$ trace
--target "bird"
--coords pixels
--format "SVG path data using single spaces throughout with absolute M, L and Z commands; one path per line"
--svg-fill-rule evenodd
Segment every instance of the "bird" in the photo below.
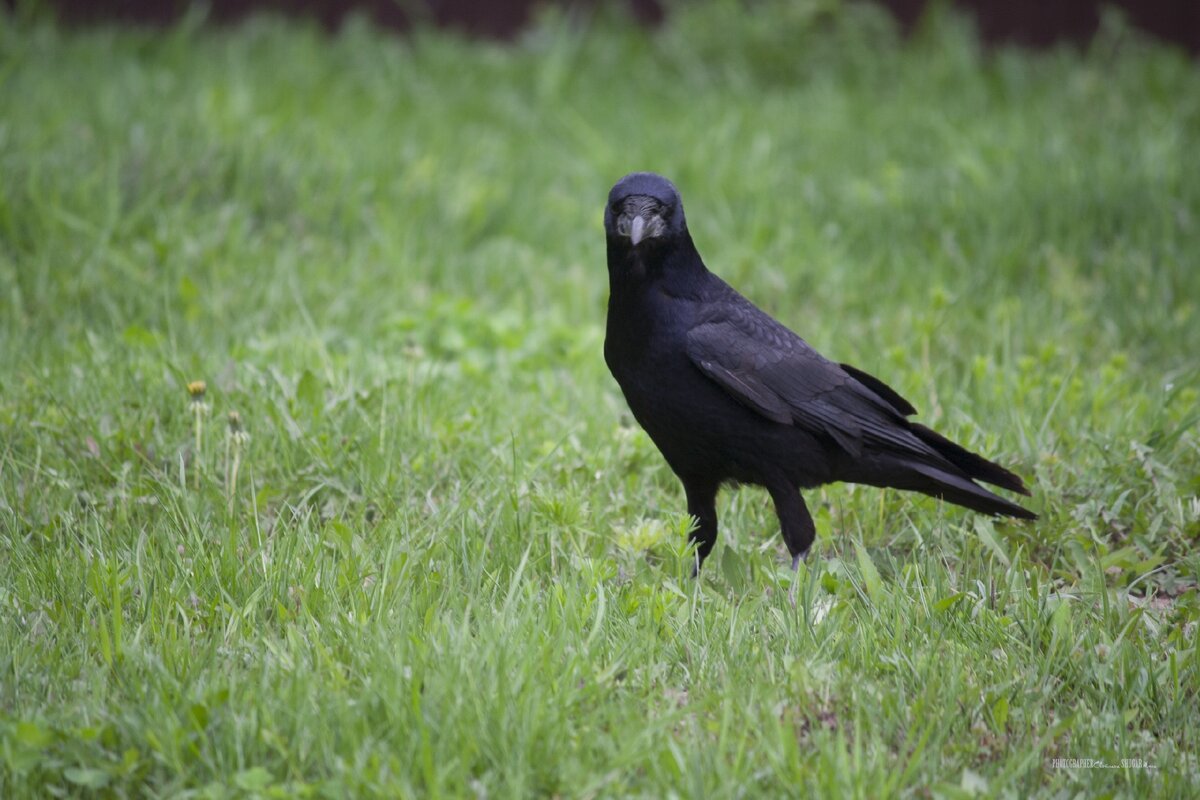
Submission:
M 693 575 L 697 575 L 718 539 L 716 497 L 721 486 L 749 484 L 765 488 L 774 506 L 794 572 L 807 556 L 815 538 L 815 524 L 800 491 L 836 481 L 919 492 L 988 515 L 1034 520 L 1037 514 L 980 486 L 982 482 L 1029 497 L 1030 492 L 1019 476 L 913 420 L 914 406 L 881 380 L 857 368 L 827 359 L 798 335 L 745 298 L 707 268 L 690 235 L 679 191 L 668 179 L 651 172 L 633 172 L 620 179 L 610 190 L 604 214 L 609 282 L 604 358 L 632 413 L 682 483 L 693 524 L 688 539 L 694 547 Z

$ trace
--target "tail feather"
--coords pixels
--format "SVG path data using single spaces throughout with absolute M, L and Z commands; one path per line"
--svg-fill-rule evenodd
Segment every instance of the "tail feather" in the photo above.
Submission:
M 909 485 L 904 486 L 970 509 L 996 516 L 1005 516 L 1029 520 L 1037 519 L 1038 515 L 981 487 L 970 480 L 950 473 L 930 465 L 910 462 L 909 467 L 921 477 Z
M 966 449 L 929 428 L 917 423 L 911 423 L 912 433 L 972 479 L 979 480 L 1029 497 L 1030 492 L 1020 477 L 1004 468 Z

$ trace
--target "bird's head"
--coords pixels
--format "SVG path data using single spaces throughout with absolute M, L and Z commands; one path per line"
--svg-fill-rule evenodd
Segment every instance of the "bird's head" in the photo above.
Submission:
M 644 251 L 670 243 L 686 233 L 687 228 L 680 196 L 674 185 L 662 176 L 647 172 L 636 172 L 625 176 L 612 187 L 608 199 L 604 220 L 606 232 L 610 245 Z

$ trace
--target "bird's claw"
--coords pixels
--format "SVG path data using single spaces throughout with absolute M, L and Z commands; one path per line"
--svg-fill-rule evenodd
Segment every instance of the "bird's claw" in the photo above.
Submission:
M 788 594 L 789 601 L 793 609 L 797 607 L 796 595 L 799 577 L 798 572 L 799 566 L 801 562 L 806 562 L 808 553 L 811 551 L 806 549 L 804 552 L 795 554 L 792 560 L 792 579 Z

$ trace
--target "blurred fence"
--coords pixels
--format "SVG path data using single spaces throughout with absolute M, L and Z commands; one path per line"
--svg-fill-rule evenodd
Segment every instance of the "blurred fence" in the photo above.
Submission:
M 1179 44 L 1193 54 L 1200 53 L 1200 0 L 964 0 L 948 3 L 974 15 L 982 38 L 989 43 L 1008 42 L 1039 47 L 1064 40 L 1087 41 L 1097 30 L 1104 5 L 1120 9 L 1134 26 L 1163 40 Z M 205 5 L 211 18 L 224 22 L 234 21 L 254 11 L 270 10 L 274 12 L 312 17 L 333 29 L 350 11 L 362 12 L 384 27 L 400 30 L 422 23 L 456 28 L 473 35 L 506 38 L 516 35 L 539 7 L 551 3 L 583 10 L 595 7 L 605 0 L 375 0 L 207 0 Z M 187 0 L 44 0 L 67 23 L 81 23 L 114 20 L 163 25 L 181 17 L 192 3 Z M 930 0 L 875 0 L 890 9 L 906 31 L 916 25 Z M 619 0 L 641 23 L 657 24 L 666 16 L 670 4 L 655 0 Z M 29 0 L 0 0 L 11 7 L 27 4 Z

